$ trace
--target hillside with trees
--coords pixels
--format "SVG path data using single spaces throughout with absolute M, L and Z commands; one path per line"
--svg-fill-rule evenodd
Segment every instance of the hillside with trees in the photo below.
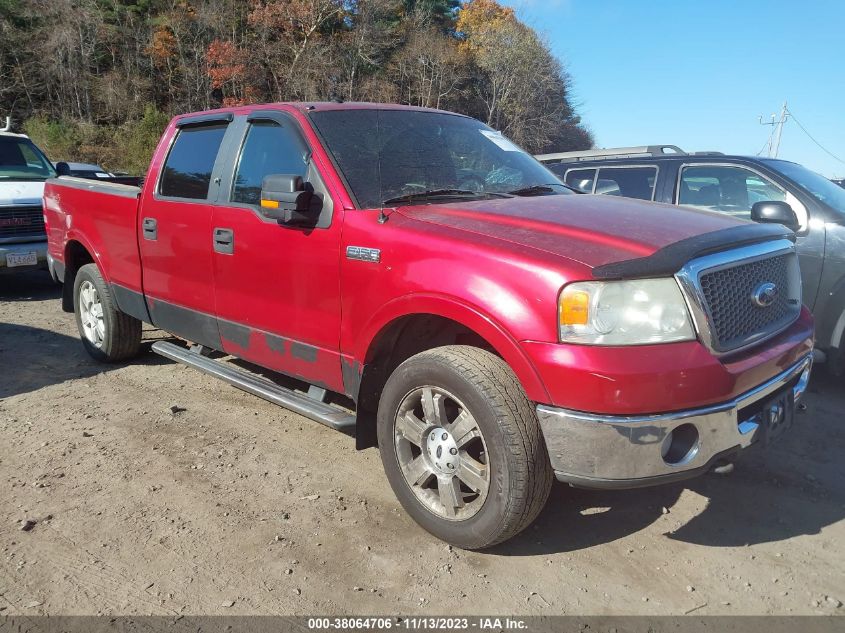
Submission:
M 162 129 L 173 114 L 243 103 L 337 99 L 404 103 L 463 112 L 490 124 L 534 152 L 591 147 L 592 140 L 572 104 L 570 78 L 541 37 L 495 0 L 171 0 L 0 0 L 0 116 L 9 115 L 55 159 L 97 161 L 109 169 L 143 173 Z

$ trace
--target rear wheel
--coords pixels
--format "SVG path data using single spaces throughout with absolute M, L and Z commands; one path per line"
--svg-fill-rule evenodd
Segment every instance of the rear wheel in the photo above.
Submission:
M 500 357 L 480 349 L 458 345 L 429 350 L 404 361 L 388 379 L 379 406 L 378 427 L 380 452 L 388 479 L 403 508 L 424 528 L 444 541 L 466 549 L 483 549 L 509 539 L 531 524 L 544 506 L 554 478 L 535 412 L 510 368 Z
M 90 355 L 101 362 L 116 362 L 128 359 L 136 355 L 140 347 L 141 335 L 141 321 L 121 312 L 117 309 L 110 290 L 95 264 L 86 264 L 79 269 L 74 280 L 74 309 L 78 328 L 83 344 Z

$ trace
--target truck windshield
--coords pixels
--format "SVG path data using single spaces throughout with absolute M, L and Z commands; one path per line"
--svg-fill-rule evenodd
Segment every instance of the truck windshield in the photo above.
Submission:
M 22 181 L 32 180 L 37 181 L 42 181 L 55 176 L 56 172 L 43 154 L 29 139 L 24 137 L 0 135 L 0 181 L 7 181 L 11 180 Z
M 361 208 L 374 208 L 403 201 L 418 203 L 441 202 L 448 198 L 467 200 L 514 195 L 550 195 L 571 193 L 559 179 L 531 156 L 502 135 L 474 119 L 446 113 L 406 110 L 349 109 L 313 112 L 309 115 Z
M 770 159 L 765 159 L 766 164 L 795 182 L 818 200 L 830 207 L 839 213 L 845 216 L 845 190 L 828 179 L 798 164 L 787 161 Z

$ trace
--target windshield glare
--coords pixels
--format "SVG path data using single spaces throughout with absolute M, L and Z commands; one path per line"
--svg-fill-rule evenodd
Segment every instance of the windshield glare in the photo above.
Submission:
M 56 175 L 55 171 L 41 152 L 28 138 L 11 136 L 0 136 L 0 180 L 44 180 Z
M 817 199 L 835 210 L 841 214 L 845 214 L 845 190 L 828 179 L 798 164 L 779 160 L 767 160 L 766 163 L 771 167 L 796 182 L 803 188 Z
M 471 118 L 444 113 L 404 110 L 349 110 L 314 111 L 310 116 L 362 209 L 377 208 L 389 200 L 431 192 L 454 190 L 477 193 L 479 198 L 539 186 L 547 186 L 551 193 L 570 193 L 554 174 L 499 133 Z

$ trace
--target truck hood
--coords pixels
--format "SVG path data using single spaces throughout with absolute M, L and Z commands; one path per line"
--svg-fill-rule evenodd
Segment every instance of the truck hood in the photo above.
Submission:
M 592 268 L 614 262 L 648 256 L 669 244 L 698 235 L 749 223 L 721 214 L 626 198 L 594 195 L 551 195 L 453 203 L 404 206 L 396 210 L 403 215 L 418 220 L 503 240 L 524 248 L 537 249 L 581 263 Z
M 0 181 L 0 207 L 7 206 L 41 205 L 44 188 L 45 185 L 43 181 Z

